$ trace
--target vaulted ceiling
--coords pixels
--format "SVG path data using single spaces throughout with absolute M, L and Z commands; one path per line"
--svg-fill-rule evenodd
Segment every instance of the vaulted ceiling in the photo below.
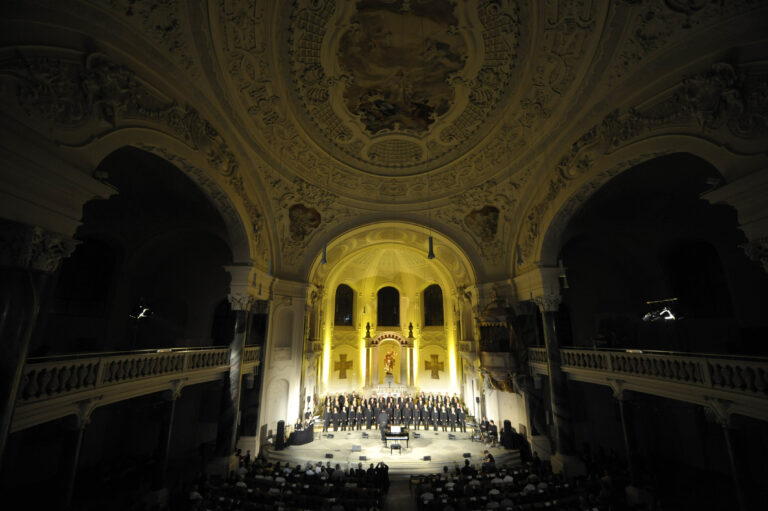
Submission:
M 552 257 L 542 252 L 591 193 L 620 171 L 667 153 L 692 152 L 712 163 L 728 180 L 765 165 L 768 104 L 768 4 L 754 0 L 618 0 L 614 1 L 450 0 L 307 0 L 281 1 L 225 0 L 80 0 L 68 2 L 27 0 L 4 2 L 0 30 L 0 94 L 3 117 L 39 134 L 55 152 L 86 171 L 92 171 L 109 152 L 129 144 L 165 157 L 199 184 L 218 207 L 233 239 L 248 239 L 237 257 L 253 259 L 257 267 L 288 278 L 306 278 L 322 247 L 363 224 L 398 221 L 436 231 L 462 248 L 480 281 L 504 280 Z

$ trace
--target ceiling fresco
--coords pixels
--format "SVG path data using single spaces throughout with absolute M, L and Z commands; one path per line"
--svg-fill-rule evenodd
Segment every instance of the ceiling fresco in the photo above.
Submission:
M 418 175 L 460 155 L 469 143 L 475 142 L 494 127 L 494 122 L 486 122 L 508 97 L 506 85 L 512 80 L 516 64 L 519 35 L 517 8 L 513 2 L 486 1 L 461 3 L 448 0 L 362 0 L 355 2 L 316 2 L 300 0 L 295 3 L 291 27 L 290 60 L 290 79 L 303 107 L 296 113 L 306 120 L 307 132 L 331 154 L 352 167 L 375 175 L 392 176 Z

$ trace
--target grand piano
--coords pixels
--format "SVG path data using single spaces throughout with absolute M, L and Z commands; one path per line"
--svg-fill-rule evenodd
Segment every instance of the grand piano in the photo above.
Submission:
M 398 442 L 405 441 L 407 447 L 408 447 L 409 437 L 409 433 L 407 429 L 403 427 L 399 426 L 387 426 L 384 437 L 385 441 L 385 448 L 389 442 Z

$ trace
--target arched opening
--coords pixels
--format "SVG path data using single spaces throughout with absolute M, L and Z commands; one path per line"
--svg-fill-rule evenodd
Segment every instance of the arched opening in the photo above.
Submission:
M 354 292 L 352 288 L 346 284 L 342 284 L 337 287 L 335 301 L 334 325 L 339 326 L 353 326 L 354 304 Z
M 425 289 L 423 293 L 424 311 L 424 326 L 443 326 L 444 324 L 443 297 L 442 290 L 438 284 L 432 284 Z
M 739 248 L 744 241 L 734 210 L 726 206 L 712 206 L 700 196 L 721 178 L 716 169 L 704 161 L 690 154 L 675 154 L 646 162 L 624 172 L 595 192 L 567 224 L 559 256 L 566 268 L 568 287 L 562 289 L 563 305 L 570 314 L 573 345 L 706 352 L 744 352 L 757 332 L 768 328 L 767 321 L 736 307 L 735 301 L 756 302 L 768 306 L 768 296 L 754 282 L 767 280 L 759 267 L 750 262 Z M 673 321 L 643 321 L 646 314 L 669 307 L 677 318 Z M 566 345 L 567 333 L 560 328 L 561 344 Z M 733 315 L 735 310 L 742 312 L 740 316 Z
M 133 147 L 124 147 L 113 152 L 102 161 L 96 171 L 119 192 L 108 200 L 95 200 L 84 204 L 82 224 L 75 236 L 81 242 L 74 254 L 63 262 L 51 301 L 50 311 L 43 318 L 29 350 L 34 354 L 210 345 L 230 342 L 219 323 L 214 329 L 218 307 L 227 297 L 230 278 L 223 266 L 233 263 L 227 228 L 217 208 L 195 182 L 171 163 L 155 155 Z M 148 308 L 146 315 L 140 316 L 139 306 Z
M 377 322 L 379 326 L 400 326 L 400 300 L 398 290 L 393 287 L 388 286 L 380 289 L 377 294 Z

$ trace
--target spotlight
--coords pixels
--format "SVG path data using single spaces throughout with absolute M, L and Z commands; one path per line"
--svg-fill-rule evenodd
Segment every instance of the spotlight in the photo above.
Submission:
M 675 298 L 647 301 L 646 300 L 646 305 L 650 305 L 657 304 L 661 305 L 661 308 L 650 311 L 645 314 L 642 319 L 645 322 L 668 321 L 674 321 L 682 318 L 676 316 L 673 312 L 670 307 L 672 303 L 677 301 L 676 296 Z
M 155 314 L 151 311 L 149 307 L 141 303 L 134 309 L 134 313 L 129 315 L 130 318 L 138 320 L 150 318 Z

